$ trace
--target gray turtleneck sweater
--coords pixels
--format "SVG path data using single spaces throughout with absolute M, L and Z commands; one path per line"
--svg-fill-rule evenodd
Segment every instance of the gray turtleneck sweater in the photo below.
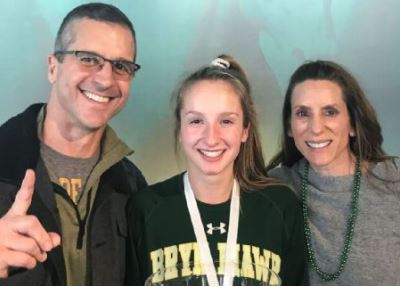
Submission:
M 400 285 L 400 159 L 396 159 L 369 165 L 370 172 L 362 176 L 359 197 L 359 210 L 355 225 L 354 234 L 347 263 L 340 277 L 334 281 L 324 282 L 314 270 L 309 265 L 310 285 Z M 307 200 L 309 211 L 309 222 L 312 236 L 312 243 L 317 262 L 323 271 L 332 273 L 337 270 L 339 259 L 342 252 L 350 208 L 353 180 L 353 176 L 323 176 L 315 171 L 310 166 L 309 177 L 309 184 Z M 284 167 L 277 168 L 269 172 L 270 176 L 282 179 L 290 183 L 298 195 L 300 194 L 301 178 L 304 172 L 305 161 L 301 160 L 290 168 Z

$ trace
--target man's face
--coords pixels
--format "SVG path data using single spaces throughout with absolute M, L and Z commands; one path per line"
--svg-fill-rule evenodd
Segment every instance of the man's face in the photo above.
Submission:
M 130 79 L 121 79 L 115 75 L 110 62 L 106 62 L 101 69 L 88 69 L 72 54 L 66 54 L 60 62 L 53 55 L 49 56 L 48 78 L 52 85 L 52 89 L 47 110 L 50 117 L 57 122 L 68 129 L 76 128 L 92 131 L 104 128 L 108 121 L 124 107 L 129 97 Z M 130 30 L 122 25 L 86 19 L 78 19 L 68 25 L 73 39 L 66 49 L 68 51 L 86 51 L 95 53 L 107 59 L 133 61 L 135 52 L 134 42 Z

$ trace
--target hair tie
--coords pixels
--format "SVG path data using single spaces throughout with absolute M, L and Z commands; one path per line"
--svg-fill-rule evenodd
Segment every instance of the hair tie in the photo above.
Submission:
M 217 58 L 215 59 L 211 62 L 211 66 L 217 66 L 224 69 L 229 69 L 230 65 L 229 61 L 226 60 L 221 58 Z

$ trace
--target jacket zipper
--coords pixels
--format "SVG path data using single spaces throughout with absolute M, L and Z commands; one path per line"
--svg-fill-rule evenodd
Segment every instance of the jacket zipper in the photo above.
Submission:
M 88 217 L 90 212 L 91 192 L 91 190 L 89 190 L 88 199 L 87 197 L 86 212 L 85 216 L 82 220 L 77 206 L 68 195 L 65 189 L 57 185 L 55 189 L 57 193 L 67 200 L 67 201 L 73 208 L 76 214 L 76 217 L 78 221 L 79 230 L 78 231 L 77 241 L 76 248 L 79 250 L 81 250 L 83 246 L 83 242 L 85 233 L 85 229 Z

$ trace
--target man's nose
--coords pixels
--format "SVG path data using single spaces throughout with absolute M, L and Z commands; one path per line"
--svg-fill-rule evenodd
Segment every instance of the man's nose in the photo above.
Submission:
M 113 84 L 114 80 L 114 76 L 112 64 L 109 62 L 104 62 L 104 64 L 98 67 L 98 69 L 94 75 L 94 79 L 96 84 L 100 88 L 105 89 L 109 87 Z

